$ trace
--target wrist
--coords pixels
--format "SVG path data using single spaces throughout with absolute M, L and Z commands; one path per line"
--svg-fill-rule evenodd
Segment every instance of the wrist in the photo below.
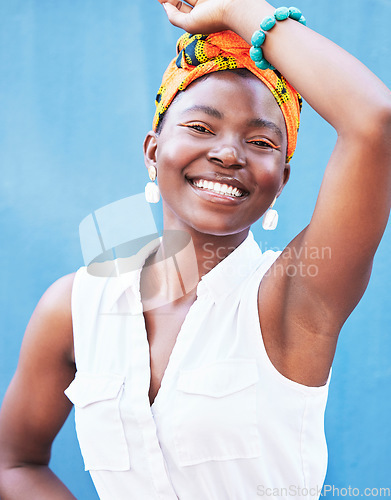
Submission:
M 226 28 L 235 32 L 249 43 L 251 43 L 251 37 L 253 32 L 257 29 L 259 29 L 259 24 L 263 18 L 269 15 L 273 15 L 275 8 L 266 1 L 252 0 L 228 0 L 225 2 L 224 17 L 224 23 Z

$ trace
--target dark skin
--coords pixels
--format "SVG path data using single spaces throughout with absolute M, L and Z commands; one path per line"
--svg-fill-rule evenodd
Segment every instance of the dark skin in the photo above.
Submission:
M 284 74 L 311 106 L 333 126 L 338 134 L 337 143 L 326 170 L 313 216 L 308 226 L 289 244 L 259 287 L 259 317 L 267 353 L 277 370 L 290 379 L 309 386 L 321 386 L 326 382 L 341 327 L 364 293 L 370 275 L 373 257 L 386 225 L 389 213 L 391 189 L 391 93 L 374 75 L 351 56 L 321 36 L 293 21 L 289 20 L 278 24 L 268 35 L 264 48 L 267 59 Z M 289 165 L 285 164 L 286 136 L 282 115 L 271 94 L 254 78 L 245 79 L 235 74 L 222 73 L 192 84 L 170 108 L 160 135 L 149 133 L 145 142 L 145 163 L 156 166 L 163 202 L 165 228 L 189 232 L 194 245 L 197 268 L 190 278 L 195 284 L 187 294 L 179 296 L 176 272 L 155 266 L 144 267 L 141 282 L 143 301 L 149 304 L 144 313 L 151 355 L 150 403 L 155 399 L 176 337 L 195 295 L 194 289 L 201 276 L 239 245 L 247 236 L 250 225 L 262 215 L 281 192 L 289 176 Z M 74 497 L 48 469 L 51 444 L 72 406 L 63 393 L 75 374 L 70 302 L 73 274 L 53 284 L 40 301 L 27 328 L 17 371 L 5 398 L 0 415 L 0 494 L 2 499 L 70 499 Z M 187 4 L 172 0 L 165 7 L 172 23 L 192 32 L 211 32 L 231 28 L 249 42 L 259 20 L 275 10 L 264 0 L 195 0 Z M 231 203 L 199 191 L 189 182 L 194 176 L 221 179 L 225 176 L 240 182 L 247 196 Z M 330 249 L 331 258 L 314 258 L 305 248 Z M 260 119 L 272 123 L 283 132 L 281 138 L 273 127 L 260 127 Z M 184 269 L 192 258 L 184 251 L 180 267 Z M 205 242 L 215 250 L 211 263 L 210 253 L 205 254 Z M 311 265 L 316 265 L 316 276 L 304 271 Z M 148 262 L 154 264 L 165 243 Z M 204 107 L 194 110 L 194 104 Z
M 60 279 L 49 288 L 39 302 L 28 324 L 22 346 L 17 370 L 4 399 L 0 415 L 0 462 L 2 466 L 0 481 L 1 499 L 33 499 L 52 500 L 73 499 L 74 497 L 47 466 L 49 462 L 52 443 L 73 406 L 63 392 L 73 379 L 75 372 L 70 298 L 74 275 L 71 274 Z
M 197 281 L 212 267 L 241 243 L 246 238 L 251 224 L 263 214 L 283 188 L 289 177 L 289 164 L 285 164 L 287 141 L 283 116 L 270 91 L 254 75 L 244 78 L 231 71 L 212 75 L 203 81 L 194 83 L 168 110 L 160 135 L 150 133 L 145 140 L 146 166 L 155 165 L 158 172 L 158 180 L 163 200 L 164 229 L 185 231 L 191 235 L 198 264 Z M 150 310 L 144 314 L 150 343 L 152 369 L 151 402 L 155 398 L 174 343 L 185 316 L 196 296 L 194 291 L 181 298 L 162 307 Z M 195 188 L 190 181 L 199 178 L 229 183 L 236 181 L 249 193 L 238 201 L 226 199 Z M 167 277 L 152 275 L 157 272 L 152 265 L 144 270 L 142 277 L 142 290 L 145 295 L 165 295 Z M 169 273 L 168 282 L 172 293 L 175 285 Z M 204 249 L 219 249 L 210 262 L 211 252 Z M 187 270 L 191 265 L 184 261 L 181 266 Z

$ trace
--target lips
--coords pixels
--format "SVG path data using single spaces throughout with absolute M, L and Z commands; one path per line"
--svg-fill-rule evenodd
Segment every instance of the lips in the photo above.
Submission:
M 239 198 L 244 196 L 244 192 L 237 188 L 231 185 L 216 183 L 218 182 L 214 183 L 211 181 L 204 180 L 200 180 L 192 181 L 193 185 L 199 188 L 214 192 L 218 194 L 231 196 Z
M 187 180 L 196 188 L 226 197 L 237 199 L 246 197 L 249 193 L 245 186 L 237 179 L 233 177 L 215 174 L 205 174 L 199 176 L 191 177 L 187 177 Z

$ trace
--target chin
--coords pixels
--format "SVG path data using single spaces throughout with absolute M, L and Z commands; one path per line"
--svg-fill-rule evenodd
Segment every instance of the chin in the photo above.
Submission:
M 184 210 L 183 204 L 176 210 L 170 205 L 163 201 L 164 225 L 165 229 L 178 229 L 190 232 L 195 232 L 208 235 L 219 236 L 227 236 L 237 234 L 249 229 L 250 226 L 259 219 L 262 214 L 247 214 L 244 218 L 242 209 L 241 214 L 233 212 L 224 214 L 222 211 L 199 209 L 197 210 L 195 206 L 190 209 Z
M 216 220 L 217 219 L 211 215 L 211 216 L 207 218 L 197 218 L 195 217 L 185 222 L 188 227 L 190 231 L 192 230 L 202 234 L 221 237 L 237 234 L 249 229 L 251 224 L 247 224 L 242 221 L 235 224 L 234 221 L 224 218 L 220 217 Z

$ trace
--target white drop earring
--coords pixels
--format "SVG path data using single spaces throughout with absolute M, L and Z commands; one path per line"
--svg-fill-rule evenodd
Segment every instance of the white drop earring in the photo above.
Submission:
M 150 177 L 151 182 L 148 182 L 145 187 L 145 197 L 147 202 L 150 203 L 158 203 L 160 199 L 160 190 L 158 186 L 154 181 L 156 180 L 157 175 L 157 171 L 155 166 L 150 166 L 148 169 L 149 179 Z
M 273 230 L 277 227 L 278 221 L 278 212 L 272 208 L 274 205 L 276 201 L 277 197 L 276 197 L 265 214 L 264 214 L 262 222 L 262 226 L 264 230 Z

